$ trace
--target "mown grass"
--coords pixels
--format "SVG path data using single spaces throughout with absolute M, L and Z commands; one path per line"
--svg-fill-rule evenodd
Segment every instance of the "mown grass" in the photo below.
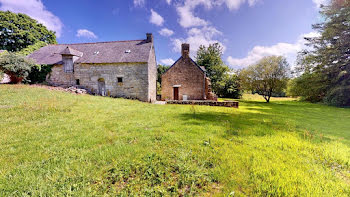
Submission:
M 240 101 L 240 109 L 203 106 L 157 105 L 122 99 L 105 98 L 86 95 L 77 95 L 21 85 L 0 85 L 0 196 L 98 196 L 102 195 L 139 196 L 183 195 L 195 196 L 350 196 L 350 110 L 300 102 L 290 99 L 276 99 L 267 104 L 253 96 L 249 96 Z

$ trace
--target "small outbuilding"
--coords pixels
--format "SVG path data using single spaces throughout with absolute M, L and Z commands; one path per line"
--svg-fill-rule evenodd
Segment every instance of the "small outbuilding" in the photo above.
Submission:
M 162 76 L 162 89 L 161 94 L 162 100 L 218 100 L 215 94 L 211 92 L 211 86 L 210 79 L 207 77 L 205 68 L 199 66 L 196 62 L 191 59 L 189 55 L 190 51 L 190 44 L 182 44 L 182 48 L 181 51 L 182 55 Z

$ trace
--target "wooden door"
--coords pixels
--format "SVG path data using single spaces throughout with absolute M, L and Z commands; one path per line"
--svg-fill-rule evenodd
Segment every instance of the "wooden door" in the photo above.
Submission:
M 100 78 L 98 81 L 98 91 L 99 95 L 104 96 L 106 96 L 106 93 L 105 82 L 103 78 Z
M 174 100 L 179 100 L 179 88 L 178 87 L 174 87 Z

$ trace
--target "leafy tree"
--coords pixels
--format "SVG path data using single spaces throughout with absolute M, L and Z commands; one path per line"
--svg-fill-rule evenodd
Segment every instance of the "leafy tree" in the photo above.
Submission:
M 23 80 L 26 80 L 33 67 L 34 67 L 38 66 L 34 63 L 34 61 L 23 56 L 13 53 L 9 52 L 11 53 L 7 53 L 0 56 L 0 70 L 10 76 L 11 82 L 12 83 L 19 83 Z
M 158 65 L 157 70 L 157 83 L 158 81 L 161 85 L 161 78 L 162 74 L 164 74 L 170 67 L 171 66 L 162 65 Z
M 27 46 L 27 47 L 16 53 L 18 54 L 26 56 L 34 52 L 34 51 L 39 49 L 43 47 L 48 45 L 48 44 L 42 41 L 39 41 L 35 43 L 35 44 Z
M 49 44 L 57 44 L 56 39 L 55 32 L 49 30 L 43 25 L 39 23 L 35 20 L 24 14 L 16 14 L 9 11 L 4 12 L 0 10 L 0 48 L 11 52 L 15 52 L 20 51 L 28 46 L 33 45 L 40 41 Z
M 161 78 L 162 74 L 166 72 L 170 67 L 171 66 L 162 65 L 158 65 L 157 70 L 157 94 L 160 95 L 161 95 L 161 84 L 162 80 Z
M 222 58 L 222 50 L 223 50 L 219 43 L 210 44 L 208 48 L 202 45 L 200 46 L 198 51 L 197 52 L 196 60 L 198 65 L 200 66 L 204 66 L 207 72 L 207 74 L 211 81 L 213 90 L 217 95 L 225 86 L 225 80 L 228 76 L 227 77 L 229 70 L 228 66 L 223 63 Z
M 240 78 L 242 82 L 244 89 L 252 91 L 257 93 L 263 96 L 267 103 L 269 102 L 271 97 L 274 93 L 279 93 L 285 89 L 288 81 L 289 75 L 289 66 L 285 58 L 281 56 L 271 56 L 261 59 L 256 65 L 252 65 L 245 69 L 240 72 Z
M 229 73 L 231 74 L 226 75 L 223 81 L 224 81 L 224 86 L 220 88 L 217 94 L 219 97 L 224 98 L 241 98 L 242 95 L 240 81 L 238 75 L 234 73 Z
M 320 37 L 310 38 L 306 38 L 311 49 L 302 51 L 300 54 L 300 63 L 299 70 L 302 74 L 296 81 L 294 89 L 303 90 L 299 92 L 304 98 L 314 102 L 323 101 L 329 104 L 339 106 L 350 106 L 350 97 L 346 96 L 350 94 L 350 49 L 350 0 L 333 0 L 330 5 L 323 7 L 321 13 L 325 20 L 321 23 L 313 25 L 313 28 L 320 33 Z M 310 84 L 309 86 L 305 86 L 306 82 Z

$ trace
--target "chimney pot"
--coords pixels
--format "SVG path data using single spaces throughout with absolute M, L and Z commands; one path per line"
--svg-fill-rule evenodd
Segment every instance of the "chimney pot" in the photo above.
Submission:
M 153 37 L 152 33 L 147 33 L 146 36 L 147 37 L 146 42 L 153 42 Z
M 182 53 L 182 57 L 189 57 L 190 47 L 190 45 L 186 43 L 183 43 L 182 46 L 182 51 L 181 49 Z

